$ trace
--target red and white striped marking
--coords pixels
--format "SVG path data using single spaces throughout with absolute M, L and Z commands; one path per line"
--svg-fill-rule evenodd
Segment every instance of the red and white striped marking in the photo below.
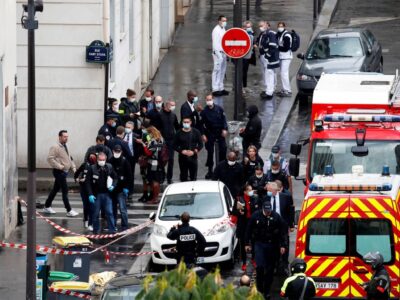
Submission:
M 73 251 L 65 250 L 56 248 L 38 245 L 36 245 L 36 251 L 44 254 L 65 255 L 89 254 L 91 252 Z M 27 245 L 26 244 L 12 243 L 8 243 L 4 241 L 0 243 L 0 247 L 7 248 L 25 250 L 27 249 Z
M 49 290 L 50 292 L 60 294 L 66 295 L 68 296 L 75 297 L 83 299 L 92 299 L 91 295 L 89 295 L 82 293 L 77 292 L 69 290 L 61 289 L 57 289 L 50 287 Z

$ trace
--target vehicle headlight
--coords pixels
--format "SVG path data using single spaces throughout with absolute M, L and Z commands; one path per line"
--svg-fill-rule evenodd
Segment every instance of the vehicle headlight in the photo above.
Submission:
M 153 234 L 159 236 L 163 236 L 163 237 L 167 236 L 168 232 L 167 228 L 164 227 L 164 226 L 157 224 L 155 224 L 153 228 Z
M 304 74 L 297 74 L 297 79 L 301 81 L 313 80 L 312 79 L 312 77 Z
M 230 227 L 229 224 L 225 223 L 223 224 L 218 224 L 213 227 L 210 231 L 208 235 L 215 235 L 219 234 L 224 233 L 229 230 Z

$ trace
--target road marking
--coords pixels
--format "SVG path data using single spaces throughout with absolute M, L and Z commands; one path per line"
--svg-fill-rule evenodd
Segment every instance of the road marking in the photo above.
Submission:
M 389 53 L 389 49 L 385 48 L 383 50 L 382 48 L 382 53 Z
M 400 18 L 398 17 L 364 17 L 360 18 L 351 18 L 349 24 L 350 26 L 368 24 L 373 23 L 390 21 L 395 20 Z

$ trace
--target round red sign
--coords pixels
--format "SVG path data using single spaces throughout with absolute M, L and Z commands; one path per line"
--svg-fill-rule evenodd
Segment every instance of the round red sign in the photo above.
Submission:
M 245 56 L 250 50 L 252 46 L 250 38 L 247 32 L 240 28 L 231 28 L 225 32 L 222 38 L 222 46 L 223 50 L 228 57 L 235 58 L 241 58 Z

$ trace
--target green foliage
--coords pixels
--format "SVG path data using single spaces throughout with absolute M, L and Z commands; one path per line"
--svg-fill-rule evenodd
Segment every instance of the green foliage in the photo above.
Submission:
M 202 281 L 197 275 L 194 270 L 190 270 L 186 268 L 185 264 L 181 262 L 177 268 L 171 271 L 165 271 L 155 278 L 148 276 L 144 281 L 142 291 L 136 296 L 136 300 L 223 300 L 264 300 L 263 296 L 258 292 L 255 286 L 251 288 L 245 287 L 235 287 L 232 283 L 224 287 L 219 268 L 214 272 L 208 274 Z

